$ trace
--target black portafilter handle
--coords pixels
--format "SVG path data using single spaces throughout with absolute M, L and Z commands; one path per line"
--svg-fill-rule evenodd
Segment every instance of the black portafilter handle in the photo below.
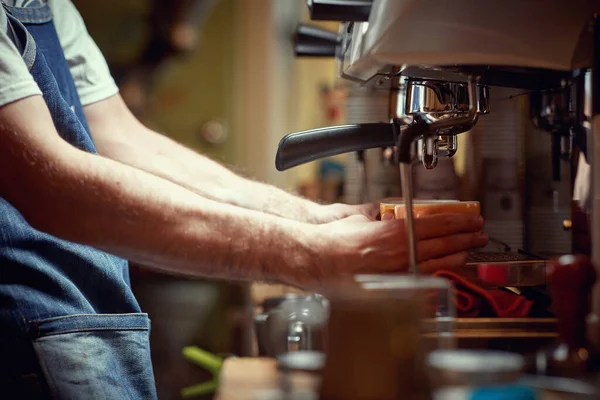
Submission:
M 314 20 L 341 21 L 353 21 L 357 22 L 362 21 L 368 21 L 373 1 L 374 0 L 307 0 L 307 4 L 309 8 L 310 18 Z
M 276 157 L 276 167 L 280 172 L 296 166 L 327 157 L 367 149 L 394 146 L 397 138 L 396 127 L 393 123 L 367 123 L 363 124 L 341 125 L 310 130 L 288 134 L 280 141 Z
M 341 38 L 338 33 L 310 25 L 301 24 L 297 26 L 294 42 L 294 49 L 296 56 L 323 57 L 335 57 L 337 53 L 337 49 L 341 42 Z

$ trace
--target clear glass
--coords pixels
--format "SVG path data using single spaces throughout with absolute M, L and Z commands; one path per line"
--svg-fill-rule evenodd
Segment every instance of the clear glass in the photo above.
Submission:
M 408 295 L 415 295 L 420 297 L 422 302 L 422 308 L 420 329 L 426 352 L 438 349 L 452 349 L 456 347 L 456 321 L 455 290 L 453 285 L 449 280 L 439 277 L 406 275 L 357 275 L 355 280 L 363 289 L 377 291 L 386 290 L 400 293 L 404 292 Z
M 323 350 L 324 332 L 329 312 L 328 301 L 321 296 L 316 294 L 291 297 L 284 300 L 277 306 L 268 312 L 264 318 L 265 344 L 269 356 L 277 356 L 288 352 L 314 350 L 319 351 Z

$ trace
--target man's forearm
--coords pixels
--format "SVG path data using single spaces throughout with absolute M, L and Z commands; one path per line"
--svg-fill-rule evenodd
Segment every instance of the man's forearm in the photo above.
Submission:
M 48 114 L 45 124 L 23 120 L 26 113 L 16 111 L 14 116 L 22 121 L 13 129 L 1 129 L 6 150 L 0 160 L 0 195 L 12 203 L 35 228 L 65 239 L 93 246 L 143 264 L 190 275 L 251 280 L 275 280 L 299 285 L 310 276 L 305 266 L 316 264 L 311 258 L 314 249 L 304 248 L 312 229 L 310 225 L 220 203 L 202 197 L 178 185 L 153 175 L 102 157 L 76 150 L 53 133 L 31 142 L 27 134 L 14 132 L 37 132 L 45 126 L 52 126 Z M 43 103 L 40 99 L 26 107 L 31 107 L 39 114 L 44 112 Z M 3 111 L 11 110 L 9 105 Z
M 318 222 L 324 206 L 286 192 L 278 188 L 242 177 L 216 162 L 185 147 L 166 137 L 148 129 L 134 119 L 125 107 L 119 97 L 114 97 L 101 104 L 89 106 L 86 110 L 94 138 L 100 153 L 110 158 L 156 175 L 185 187 L 203 197 L 249 209 L 307 222 Z M 103 125 L 108 119 L 102 118 L 109 110 L 112 118 L 121 122 L 109 126 Z
M 85 154 L 78 157 L 81 170 L 71 171 L 65 176 L 62 168 L 44 179 L 47 185 L 37 185 L 26 190 L 25 196 L 19 196 L 18 204 L 32 224 L 40 229 L 69 240 L 90 245 L 146 265 L 192 275 L 250 280 L 275 280 L 283 277 L 287 282 L 296 278 L 285 274 L 279 267 L 284 264 L 283 255 L 301 254 L 302 243 L 292 236 L 303 237 L 297 222 L 269 216 L 202 198 L 168 181 L 109 160 Z M 300 266 L 308 260 L 297 260 Z M 276 237 L 280 246 L 273 245 Z M 47 206 L 39 207 L 40 201 Z
M 112 152 L 107 155 L 122 162 L 172 181 L 204 197 L 245 208 L 306 222 L 317 222 L 322 206 L 310 201 L 286 192 L 274 186 L 251 180 L 243 177 L 214 161 L 185 147 L 162 135 L 151 131 L 141 133 L 140 142 L 144 143 L 144 147 L 137 147 L 132 141 L 129 148 L 121 147 L 118 153 Z

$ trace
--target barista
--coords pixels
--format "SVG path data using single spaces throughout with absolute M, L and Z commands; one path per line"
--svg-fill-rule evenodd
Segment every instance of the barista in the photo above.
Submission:
M 258 182 L 251 181 L 145 127 L 133 117 L 122 100 L 100 52 L 86 30 L 83 21 L 70 0 L 3 0 L 0 15 L 0 350 L 0 398 L 29 398 L 150 399 L 156 397 L 148 341 L 150 326 L 129 287 L 127 259 L 171 273 L 222 279 L 275 281 L 303 287 L 319 286 L 329 280 L 360 272 L 392 272 L 407 267 L 403 221 L 374 221 L 378 205 L 319 205 Z M 420 253 L 425 267 L 458 266 L 464 262 L 468 248 L 486 245 L 482 219 L 466 215 L 437 215 L 417 221 Z

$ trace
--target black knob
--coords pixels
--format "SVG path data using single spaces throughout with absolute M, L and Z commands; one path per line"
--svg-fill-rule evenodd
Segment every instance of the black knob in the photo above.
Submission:
M 336 56 L 337 48 L 341 41 L 340 36 L 335 32 L 334 32 L 313 26 L 300 24 L 297 28 L 295 38 L 295 55 L 300 56 L 333 57 Z
M 372 0 L 306 0 L 310 11 L 311 20 L 347 21 L 354 21 L 359 22 L 364 21 L 368 21 L 372 4 Z

